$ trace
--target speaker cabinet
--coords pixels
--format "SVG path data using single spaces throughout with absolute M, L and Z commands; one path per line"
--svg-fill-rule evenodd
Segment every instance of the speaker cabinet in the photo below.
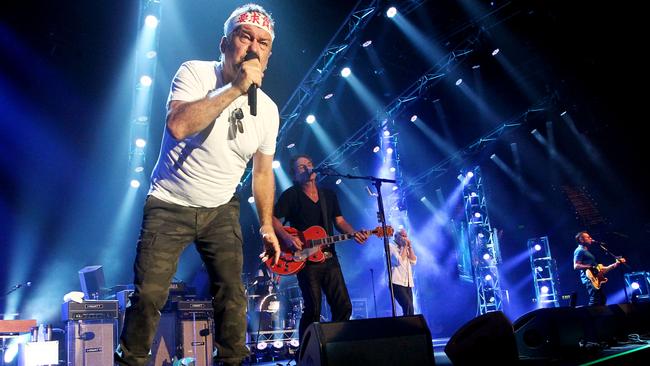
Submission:
M 301 347 L 299 355 L 299 365 L 322 366 L 371 365 L 376 366 L 399 365 L 435 365 L 430 331 L 422 315 L 398 317 L 354 320 L 342 322 L 324 323 L 313 323 L 307 329 L 301 341 Z
M 211 366 L 213 354 L 213 323 L 212 319 L 202 319 L 198 320 L 181 320 L 179 325 L 180 353 L 180 358 L 191 357 L 195 359 L 194 366 Z
M 584 341 L 598 343 L 612 343 L 618 340 L 627 340 L 627 335 L 631 333 L 644 333 L 650 331 L 650 304 L 614 304 L 616 305 L 572 308 L 561 307 L 535 310 L 524 315 L 513 323 L 518 350 L 521 357 L 535 359 L 554 359 L 574 357 L 580 351 L 579 342 Z
M 172 364 L 176 355 L 176 318 L 175 313 L 161 313 L 161 318 L 151 348 L 151 357 L 147 365 L 148 366 L 168 366 Z
M 211 318 L 205 319 L 178 319 L 177 313 L 162 313 L 158 329 L 153 341 L 151 349 L 152 356 L 147 366 L 171 366 L 175 359 L 180 359 L 190 357 L 194 359 L 193 366 L 211 366 L 214 346 L 213 335 L 213 321 Z
M 66 325 L 66 346 L 67 350 L 68 366 L 113 366 L 113 353 L 115 349 L 115 322 L 111 321 L 68 321 Z
M 516 343 L 512 325 L 506 316 L 499 311 L 484 314 L 471 320 L 458 329 L 450 339 L 445 347 L 445 352 L 454 365 L 468 365 L 480 360 L 489 360 L 491 364 L 513 364 L 517 362 L 518 356 Z

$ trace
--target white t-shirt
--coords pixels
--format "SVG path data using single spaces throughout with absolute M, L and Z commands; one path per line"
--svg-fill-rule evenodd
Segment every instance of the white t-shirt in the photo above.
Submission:
M 173 138 L 165 127 L 160 154 L 151 178 L 150 194 L 166 202 L 193 207 L 216 207 L 226 203 L 231 199 L 250 159 L 257 152 L 269 155 L 274 155 L 279 123 L 279 115 L 277 105 L 259 88 L 257 94 L 257 116 L 251 116 L 246 95 L 238 97 L 220 114 L 214 122 L 203 130 L 180 141 Z M 186 101 L 195 101 L 205 97 L 213 90 L 224 87 L 222 79 L 221 63 L 214 61 L 189 61 L 182 64 L 176 74 L 172 83 L 167 105 L 173 100 Z M 243 133 L 238 131 L 236 119 L 232 117 L 237 108 L 241 108 L 244 116 L 242 120 Z
M 413 278 L 413 273 L 412 266 L 415 265 L 417 260 L 410 260 L 408 257 L 404 259 L 400 256 L 400 249 L 397 244 L 391 243 L 390 242 L 389 247 L 391 255 L 392 279 L 392 283 L 395 284 L 406 287 L 414 287 Z

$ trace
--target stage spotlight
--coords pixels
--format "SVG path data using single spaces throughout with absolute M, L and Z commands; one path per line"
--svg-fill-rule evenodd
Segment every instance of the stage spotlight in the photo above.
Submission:
M 490 281 L 492 280 L 492 276 L 490 274 L 486 274 L 488 275 L 484 275 L 486 276 L 484 277 L 485 281 Z
M 413 115 L 410 119 L 411 122 L 415 122 L 418 118 L 418 117 L 417 115 Z
M 455 85 L 457 86 L 461 85 L 463 81 L 462 78 L 460 78 L 456 80 Z
M 389 147 L 386 149 L 386 153 L 388 154 L 392 154 L 393 152 L 393 148 Z
M 253 196 L 250 196 L 248 199 L 248 203 L 252 204 L 253 202 L 254 204 L 255 200 Z
M 333 97 L 334 95 L 333 93 L 329 93 L 327 94 L 322 98 L 326 100 L 327 100 Z
M 300 344 L 299 340 L 297 339 L 291 339 L 289 342 L 289 346 L 293 348 L 298 348 Z
M 286 147 L 290 149 L 295 147 L 295 143 L 291 143 L 286 146 Z
M 137 167 L 133 170 L 137 173 L 143 172 L 144 171 L 144 167 L 140 166 Z
M 478 194 L 475 192 L 471 192 L 470 195 L 470 197 L 475 198 L 473 197 L 478 197 Z
M 274 349 L 279 350 L 283 348 L 284 344 L 282 340 L 275 340 L 272 345 Z
M 316 121 L 316 117 L 312 114 L 311 114 L 307 116 L 305 120 L 307 124 L 312 124 Z
M 479 212 L 475 212 L 474 215 L 474 217 L 479 218 L 481 217 L 481 213 Z
M 144 75 L 140 77 L 140 85 L 146 87 L 147 87 L 151 86 L 152 82 L 152 81 L 151 77 L 147 75 Z
M 394 191 L 395 191 L 399 188 L 397 186 L 393 186 L 392 189 Z
M 372 151 L 374 152 L 372 153 L 376 153 L 380 151 L 380 147 L 379 146 L 375 146 Z
M 488 260 L 491 258 L 489 253 L 485 253 L 483 256 L 483 259 L 487 261 Z
M 345 78 L 349 77 L 351 73 L 351 69 L 348 67 L 344 67 L 341 71 L 341 76 Z
M 536 251 L 540 251 L 542 248 L 540 244 L 535 244 L 534 248 Z
M 362 43 L 362 47 L 366 48 L 367 47 L 371 45 L 372 44 L 372 40 L 368 40 Z
M 480 238 L 484 238 L 485 236 L 485 234 L 483 232 L 479 232 L 477 236 Z
M 426 196 L 424 196 L 420 198 L 420 201 L 423 202 L 427 200 Z
M 152 50 L 150 51 L 149 51 L 145 54 L 146 58 L 151 59 L 155 58 L 157 56 L 157 52 L 153 50 Z
M 259 342 L 256 346 L 257 350 L 261 351 L 265 350 L 268 346 L 268 344 L 267 343 L 262 341 L 263 342 Z
M 140 187 L 140 183 L 139 181 L 134 179 L 135 180 L 131 180 L 130 185 L 132 188 L 136 188 Z
M 2 364 L 4 365 L 5 363 L 10 364 L 14 361 L 19 351 L 19 344 L 27 341 L 20 337 L 16 339 L 10 340 L 8 345 L 3 345 L 3 356 L 3 360 Z M 5 341 L 3 338 L 3 342 Z
M 492 51 L 492 56 L 495 56 L 501 51 L 497 48 Z
M 637 290 L 641 287 L 640 286 L 638 282 L 632 282 L 630 285 L 630 286 L 633 290 Z
M 396 168 L 395 167 L 391 167 L 390 166 L 389 171 L 394 173 L 396 170 Z
M 466 174 L 467 178 L 472 178 L 474 175 L 475 174 L 471 171 Z
M 341 184 L 342 182 L 342 178 L 341 180 L 340 178 L 336 180 L 335 183 L 337 185 Z
M 139 138 L 135 140 L 135 143 L 136 147 L 140 148 L 144 148 L 146 144 L 146 140 L 142 139 L 143 138 Z
M 390 7 L 386 12 L 386 16 L 389 18 L 393 18 L 397 13 L 397 9 L 394 7 Z
M 279 161 L 275 160 L 272 163 L 272 167 L 273 169 L 277 169 L 280 168 L 281 165 Z
M 390 136 L 390 132 L 388 130 L 384 130 L 383 132 L 383 136 L 385 137 L 389 137 Z
M 145 19 L 145 25 L 150 28 L 154 28 L 158 26 L 159 21 L 157 17 L 153 15 L 148 15 Z
M 548 294 L 549 290 L 548 286 L 541 286 L 540 288 L 540 292 L 543 294 Z

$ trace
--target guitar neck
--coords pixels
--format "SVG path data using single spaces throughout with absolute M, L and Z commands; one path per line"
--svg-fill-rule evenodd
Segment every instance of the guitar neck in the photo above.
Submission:
M 309 241 L 310 245 L 308 246 L 313 247 L 317 247 L 319 246 L 333 244 L 337 242 L 348 240 L 354 237 L 355 233 L 351 233 L 353 234 L 340 234 L 318 239 L 313 239 Z

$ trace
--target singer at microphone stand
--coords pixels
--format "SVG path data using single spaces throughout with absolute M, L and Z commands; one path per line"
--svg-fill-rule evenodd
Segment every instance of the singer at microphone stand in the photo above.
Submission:
M 602 287 L 598 288 L 594 286 L 594 285 L 587 275 L 587 270 L 592 271 L 592 274 L 596 274 L 598 271 L 597 267 L 598 263 L 594 254 L 590 251 L 590 247 L 597 242 L 591 238 L 590 234 L 584 230 L 576 234 L 575 239 L 578 245 L 574 252 L 574 257 L 573 261 L 574 265 L 574 269 L 580 271 L 580 278 L 587 291 L 588 297 L 589 297 L 588 306 L 606 305 L 607 299 Z M 618 261 L 607 267 L 607 270 L 617 267 L 619 263 Z
M 133 268 L 135 291 L 131 296 L 114 361 L 119 365 L 144 366 L 149 362 L 151 346 L 160 320 L 160 312 L 168 297 L 169 285 L 182 251 L 193 242 L 208 272 L 214 311 L 216 362 L 221 365 L 239 365 L 250 354 L 245 344 L 247 300 L 241 280 L 243 261 L 242 232 L 239 220 L 239 200 L 236 190 L 248 163 L 252 159 L 253 194 L 260 223 L 260 233 L 265 255 L 277 262 L 280 252 L 279 243 L 273 230 L 272 217 L 275 186 L 272 166 L 279 123 L 278 106 L 261 90 L 265 70 L 268 64 L 275 35 L 273 18 L 264 8 L 255 4 L 247 4 L 235 9 L 225 21 L 219 45 L 221 56 L 219 61 L 187 61 L 180 66 L 173 79 L 167 103 L 167 117 L 158 161 L 151 175 L 149 193 L 144 206 L 142 224 Z

